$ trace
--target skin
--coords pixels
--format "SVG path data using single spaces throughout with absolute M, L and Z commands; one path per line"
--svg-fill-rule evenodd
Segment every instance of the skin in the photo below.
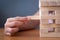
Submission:
M 39 25 L 39 20 L 30 20 L 32 19 L 28 16 L 24 17 L 16 16 L 18 17 L 8 18 L 5 24 L 4 25 L 4 33 L 7 35 L 12 35 L 20 30 L 21 31 L 22 30 L 26 30 L 35 28 L 35 26 Z M 34 16 L 38 16 L 38 13 L 34 14 L 36 15 L 32 15 Z M 6 29 L 10 28 L 12 30 L 9 31 Z M 7 34 L 7 33 L 11 33 L 12 34 Z M 32 17 L 32 16 L 31 15 L 31 17 Z M 18 29 L 18 30 L 17 31 L 17 29 Z

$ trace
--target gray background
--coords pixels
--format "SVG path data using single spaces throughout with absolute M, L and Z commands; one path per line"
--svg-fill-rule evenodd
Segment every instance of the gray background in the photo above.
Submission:
M 37 11 L 39 10 L 38 5 L 39 7 L 39 0 L 0 0 L 0 27 L 3 27 L 5 22 L 7 21 L 5 20 L 9 17 L 22 16 L 32 15 Z

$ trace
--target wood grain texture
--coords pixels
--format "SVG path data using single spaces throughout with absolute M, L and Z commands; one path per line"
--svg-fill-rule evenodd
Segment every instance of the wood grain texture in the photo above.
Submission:
M 60 40 L 60 37 L 40 37 L 40 40 Z
M 0 29 L 0 40 L 40 40 L 39 34 L 39 30 L 32 30 L 22 31 L 17 33 L 13 36 L 7 36 L 3 34 L 3 29 Z
M 60 0 L 41 0 L 40 3 L 41 1 L 41 6 L 60 6 Z

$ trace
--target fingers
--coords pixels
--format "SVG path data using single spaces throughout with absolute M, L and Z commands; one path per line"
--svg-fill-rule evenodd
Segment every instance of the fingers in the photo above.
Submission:
M 26 22 L 27 18 L 25 17 L 16 17 L 12 18 L 9 18 L 8 17 L 7 22 L 19 21 L 24 21 L 25 20 Z
M 27 17 L 15 17 L 18 21 L 25 22 L 29 21 L 28 20 Z
M 19 31 L 19 28 L 8 28 L 6 29 L 5 30 L 5 34 L 10 36 L 11 35 Z
M 11 35 L 17 32 L 18 32 L 19 28 L 18 26 L 19 24 L 18 25 L 14 24 L 16 22 L 11 22 L 13 23 L 9 23 L 5 25 L 5 29 L 4 32 L 5 34 L 10 36 Z M 11 25 L 13 26 L 10 26 Z
M 23 25 L 23 22 L 18 21 L 15 21 L 11 22 L 7 22 L 5 23 L 5 27 L 9 27 L 14 28 L 12 27 L 16 28 L 14 27 L 20 27 L 18 26 Z
M 17 20 L 26 20 L 28 18 L 24 17 L 17 17 L 19 16 L 15 17 Z
M 15 23 L 13 22 L 6 22 L 4 26 L 7 27 L 14 27 L 15 25 Z
M 7 27 L 16 27 L 21 25 L 27 22 L 28 21 L 26 17 L 15 17 L 13 18 L 8 18 L 4 26 Z
M 15 18 L 7 18 L 7 21 L 5 22 L 12 22 L 18 20 Z
M 27 20 L 28 21 L 26 17 L 15 17 L 13 18 L 8 18 L 4 26 L 5 26 L 5 30 L 4 30 L 6 35 L 11 35 L 19 30 L 17 29 L 21 27 L 20 26 L 24 24 L 24 22 L 25 24 Z
M 8 32 L 11 33 L 17 32 L 19 29 L 20 28 L 8 28 L 5 30 L 8 34 Z

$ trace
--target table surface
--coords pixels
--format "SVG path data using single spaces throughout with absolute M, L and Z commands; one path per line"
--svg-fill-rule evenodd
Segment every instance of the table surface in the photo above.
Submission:
M 13 36 L 8 36 L 4 35 L 3 30 L 4 29 L 0 28 L 0 40 L 40 40 L 39 34 L 39 30 L 36 29 L 32 30 L 23 31 L 19 32 Z
M 3 30 L 4 29 L 0 28 L 0 40 L 60 40 L 60 37 L 56 37 L 52 38 L 53 37 L 40 37 L 39 34 L 39 30 L 35 29 L 36 30 L 31 30 L 23 31 L 19 32 L 13 36 L 8 36 L 4 35 Z
M 40 40 L 60 40 L 60 37 L 40 37 Z

